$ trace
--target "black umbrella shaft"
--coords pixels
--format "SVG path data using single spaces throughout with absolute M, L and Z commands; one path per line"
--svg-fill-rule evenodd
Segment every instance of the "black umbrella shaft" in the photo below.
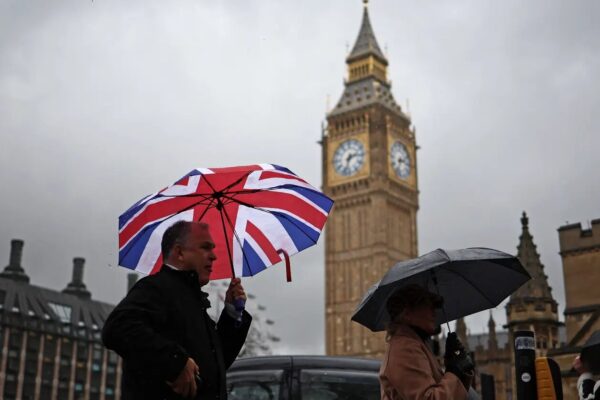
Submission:
M 432 278 L 435 288 L 437 295 L 441 297 L 439 290 L 437 278 L 434 271 L 432 270 L 431 269 Z M 444 314 L 444 318 L 446 321 L 448 332 L 452 332 L 451 331 L 449 323 L 445 309 L 445 305 L 446 304 L 442 303 L 442 313 Z

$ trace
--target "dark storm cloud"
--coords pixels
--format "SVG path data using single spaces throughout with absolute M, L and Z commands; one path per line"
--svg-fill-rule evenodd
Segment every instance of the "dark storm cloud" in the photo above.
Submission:
M 0 199 L 0 253 L 7 261 L 9 241 L 14 237 L 25 238 L 24 265 L 34 284 L 62 289 L 70 278 L 72 257 L 83 256 L 88 260 L 84 278 L 95 298 L 116 303 L 125 292 L 125 270 L 116 266 L 116 218 L 129 204 L 171 182 L 195 166 L 219 166 L 261 162 L 284 164 L 317 186 L 320 182 L 320 124 L 324 117 L 327 94 L 334 105 L 343 89 L 345 46 L 354 42 L 360 22 L 360 1 L 303 2 L 111 1 L 64 1 L 7 1 L 0 3 L 0 178 L 4 194 Z M 556 228 L 567 221 L 576 222 L 599 217 L 599 124 L 594 116 L 599 99 L 599 7 L 598 2 L 401 2 L 378 0 L 370 3 L 371 21 L 381 46 L 387 43 L 393 92 L 401 105 L 408 97 L 420 147 L 418 164 L 420 189 L 419 246 L 421 253 L 437 247 L 491 246 L 514 253 L 520 231 L 519 216 L 523 209 L 530 214 L 530 226 L 558 301 L 564 304 Z M 246 283 L 276 320 L 275 333 L 284 338 L 280 351 L 323 352 L 324 288 L 323 249 L 320 245 L 292 259 L 294 281 L 287 285 L 281 265 Z M 488 315 L 469 318 L 471 329 L 481 331 Z

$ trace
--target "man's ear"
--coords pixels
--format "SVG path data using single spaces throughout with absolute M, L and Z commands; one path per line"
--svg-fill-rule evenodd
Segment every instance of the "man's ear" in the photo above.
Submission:
M 171 251 L 171 254 L 175 255 L 176 259 L 179 261 L 183 261 L 183 254 L 182 250 L 183 250 L 181 245 L 177 243 L 175 243 Z

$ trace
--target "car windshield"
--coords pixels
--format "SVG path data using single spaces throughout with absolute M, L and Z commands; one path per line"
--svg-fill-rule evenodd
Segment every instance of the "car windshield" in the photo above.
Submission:
M 346 371 L 326 369 L 315 369 L 301 371 L 301 400 L 380 400 L 380 387 L 377 373 Z

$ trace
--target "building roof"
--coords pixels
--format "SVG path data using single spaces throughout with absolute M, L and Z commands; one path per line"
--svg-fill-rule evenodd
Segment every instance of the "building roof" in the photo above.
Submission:
M 373 76 L 347 84 L 346 83 L 345 89 L 336 107 L 330 112 L 329 116 L 333 116 L 368 106 L 378 104 L 396 113 L 403 115 L 400 107 L 395 100 L 390 89 L 390 85 L 381 82 Z
M 482 333 L 478 334 L 472 334 L 467 336 L 468 348 L 473 351 L 480 346 L 484 349 L 488 349 L 489 344 L 488 340 L 489 336 L 489 333 Z M 507 345 L 509 338 L 509 332 L 505 330 L 501 331 L 496 331 L 497 348 L 502 349 Z
M 489 345 L 488 340 L 489 336 L 488 332 L 485 333 L 471 334 L 467 336 L 468 348 L 473 352 L 479 345 L 485 350 L 487 350 Z M 498 347 L 500 349 L 504 348 L 508 344 L 509 336 L 509 330 L 502 330 L 500 331 L 496 331 L 496 335 Z M 565 345 L 567 339 L 566 334 L 566 330 L 565 326 L 558 326 L 558 346 L 560 347 Z
M 21 323 L 28 321 L 42 330 L 46 328 L 56 332 L 56 326 L 61 327 L 60 332 L 75 332 L 83 329 L 89 332 L 99 331 L 114 306 L 110 304 L 90 299 L 91 295 L 83 282 L 83 267 L 85 260 L 81 258 L 74 258 L 73 276 L 72 280 L 62 292 L 30 284 L 24 269 L 21 265 L 22 251 L 24 243 L 20 240 L 12 240 L 9 264 L 0 275 L 0 312 L 5 323 L 15 316 L 14 321 Z
M 53 322 L 78 329 L 85 328 L 95 330 L 100 329 L 114 306 L 110 304 L 89 299 L 85 299 L 75 295 L 61 292 L 22 282 L 0 277 L 0 312 L 25 318 L 29 318 L 45 322 Z

